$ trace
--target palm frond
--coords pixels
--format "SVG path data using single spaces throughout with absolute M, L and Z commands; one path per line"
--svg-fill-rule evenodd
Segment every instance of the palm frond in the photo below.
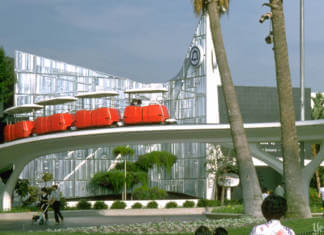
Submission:
M 231 0 L 218 0 L 218 4 L 220 11 L 221 14 L 227 12 L 228 12 L 229 6 L 229 1 Z
M 203 0 L 192 0 L 193 2 L 194 11 L 197 16 L 200 16 L 203 10 L 204 4 L 205 1 Z

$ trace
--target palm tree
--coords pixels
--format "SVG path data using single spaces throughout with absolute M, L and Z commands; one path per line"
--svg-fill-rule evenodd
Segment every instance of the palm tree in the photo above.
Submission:
M 114 148 L 113 151 L 114 156 L 117 157 L 119 155 L 124 156 L 124 196 L 122 198 L 125 200 L 127 200 L 127 194 L 126 177 L 126 157 L 134 154 L 134 150 L 132 148 L 125 146 L 118 146 Z
M 237 160 L 239 168 L 239 173 L 242 185 L 242 190 L 245 214 L 253 216 L 261 216 L 260 210 L 262 201 L 261 190 L 255 168 L 253 164 L 252 158 L 249 147 L 238 102 L 228 63 L 223 41 L 220 22 L 220 15 L 228 9 L 229 5 L 229 0 L 193 0 L 194 9 L 197 15 L 204 14 L 206 10 L 210 19 L 210 27 L 217 61 L 219 68 L 223 92 L 224 94 L 228 117 L 231 128 L 232 139 L 235 150 L 237 154 Z
M 274 53 L 276 72 L 277 87 L 279 99 L 280 118 L 281 126 L 281 137 L 283 158 L 284 176 L 286 197 L 288 206 L 287 217 L 311 217 L 310 209 L 307 203 L 307 199 L 302 187 L 299 186 L 303 183 L 302 171 L 300 161 L 299 148 L 295 120 L 295 115 L 292 92 L 292 88 L 288 56 L 288 52 L 283 7 L 283 0 L 269 0 L 269 3 L 263 4 L 271 8 L 272 17 L 271 17 L 274 48 Z

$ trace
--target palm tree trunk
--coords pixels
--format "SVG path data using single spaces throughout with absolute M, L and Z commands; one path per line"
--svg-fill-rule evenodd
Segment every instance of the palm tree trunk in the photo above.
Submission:
M 124 181 L 125 179 L 124 186 L 124 195 L 123 200 L 127 200 L 127 194 L 126 179 L 126 157 L 125 155 L 124 166 Z
M 237 154 L 237 158 L 239 169 L 239 173 L 242 185 L 244 208 L 245 214 L 253 216 L 261 216 L 261 209 L 260 211 L 262 200 L 261 191 L 255 168 L 253 164 L 243 123 L 237 99 L 235 88 L 232 80 L 222 37 L 219 10 L 217 6 L 217 0 L 213 0 L 208 4 L 207 8 L 210 19 L 210 24 L 217 62 L 219 67 L 225 101 L 226 104 L 228 117 L 231 129 L 233 144 Z
M 215 191 L 214 200 L 218 200 L 218 177 L 215 173 L 215 181 L 214 185 L 215 183 L 215 188 L 214 193 Z
M 272 12 L 272 21 L 274 41 L 274 49 L 276 72 L 277 85 L 279 100 L 281 131 L 282 150 L 283 156 L 284 176 L 286 197 L 288 206 L 287 217 L 311 217 L 310 209 L 306 202 L 306 195 L 304 194 L 303 187 L 301 187 L 303 180 L 301 168 L 297 133 L 295 123 L 295 115 L 292 92 L 288 55 L 288 49 L 287 44 L 282 0 L 270 0 L 270 4 Z
M 219 205 L 223 206 L 224 205 L 225 191 L 225 186 L 222 186 L 221 189 L 221 204 Z

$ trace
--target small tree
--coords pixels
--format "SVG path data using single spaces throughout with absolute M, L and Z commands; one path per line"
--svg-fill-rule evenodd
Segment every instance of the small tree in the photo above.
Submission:
M 45 183 L 50 181 L 53 180 L 53 175 L 51 173 L 45 172 L 44 174 L 43 172 L 42 179 Z
M 220 176 L 227 173 L 237 173 L 238 171 L 238 167 L 236 163 L 234 150 L 222 147 L 223 146 L 213 144 L 209 144 L 209 152 L 206 161 L 206 170 L 207 174 L 212 176 L 214 178 L 215 192 L 215 200 L 218 200 L 218 184 Z M 226 187 L 222 186 L 221 199 L 221 205 L 225 204 L 224 203 L 225 188 Z
M 11 105 L 12 101 L 10 101 L 11 96 L 12 97 L 14 89 L 13 88 L 16 81 L 16 75 L 14 69 L 14 59 L 5 55 L 5 51 L 1 46 L 0 48 L 0 103 L 4 103 L 5 108 Z
M 21 200 L 28 195 L 28 187 L 30 184 L 28 179 L 18 179 L 18 180 L 15 187 L 15 191 L 21 199 Z
M 160 169 L 163 168 L 167 169 L 169 173 L 170 172 L 172 167 L 176 161 L 176 156 L 169 152 L 165 151 L 152 151 L 152 152 L 142 155 L 139 157 L 136 163 L 142 170 L 147 171 L 155 165 Z
M 113 151 L 114 156 L 116 157 L 120 154 L 122 156 L 124 156 L 124 181 L 125 179 L 124 186 L 124 194 L 123 199 L 126 200 L 127 200 L 127 193 L 126 176 L 126 171 L 127 173 L 126 164 L 127 156 L 130 156 L 134 154 L 134 150 L 132 148 L 125 146 L 118 146 L 114 148 Z

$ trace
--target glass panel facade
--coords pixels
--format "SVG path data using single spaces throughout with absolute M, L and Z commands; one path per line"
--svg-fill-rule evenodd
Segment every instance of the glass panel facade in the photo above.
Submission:
M 123 93 L 127 89 L 153 87 L 163 87 L 168 88 L 168 92 L 162 97 L 169 110 L 171 118 L 176 118 L 179 124 L 206 123 L 206 84 L 205 61 L 198 67 L 191 67 L 188 59 L 191 47 L 195 45 L 205 48 L 205 18 L 203 17 L 198 26 L 185 59 L 183 66 L 177 76 L 164 84 L 153 83 L 149 84 L 133 81 L 129 79 L 99 72 L 19 51 L 16 52 L 16 70 L 18 81 L 15 91 L 15 104 L 19 105 L 40 102 L 38 101 L 61 96 L 74 96 L 82 92 L 109 91 L 118 91 L 118 96 L 111 98 L 83 99 L 68 104 L 52 106 L 48 105 L 43 109 L 32 114 L 21 114 L 20 118 L 31 119 L 41 116 L 64 112 L 74 113 L 81 109 L 94 109 L 100 107 L 113 107 L 119 109 L 121 114 L 128 103 L 128 97 Z M 59 184 L 64 196 L 68 198 L 73 198 L 89 196 L 95 194 L 110 193 L 102 189 L 94 193 L 88 187 L 88 182 L 96 172 L 107 170 L 114 160 L 112 152 L 114 146 L 108 146 L 104 148 L 72 150 L 68 152 L 39 157 L 28 164 L 21 173 L 20 177 L 29 179 L 32 184 L 42 186 L 41 178 L 42 172 L 49 172 L 53 174 L 55 183 Z M 134 157 L 155 150 L 168 150 L 177 156 L 177 161 L 170 173 L 153 168 L 149 173 L 149 181 L 152 186 L 158 186 L 167 190 L 189 194 L 194 196 L 205 197 L 205 187 L 206 175 L 205 170 L 206 144 L 196 143 L 183 143 L 146 145 L 147 144 L 131 146 L 135 151 Z M 145 96 L 150 100 L 161 99 L 160 95 L 153 94 Z

